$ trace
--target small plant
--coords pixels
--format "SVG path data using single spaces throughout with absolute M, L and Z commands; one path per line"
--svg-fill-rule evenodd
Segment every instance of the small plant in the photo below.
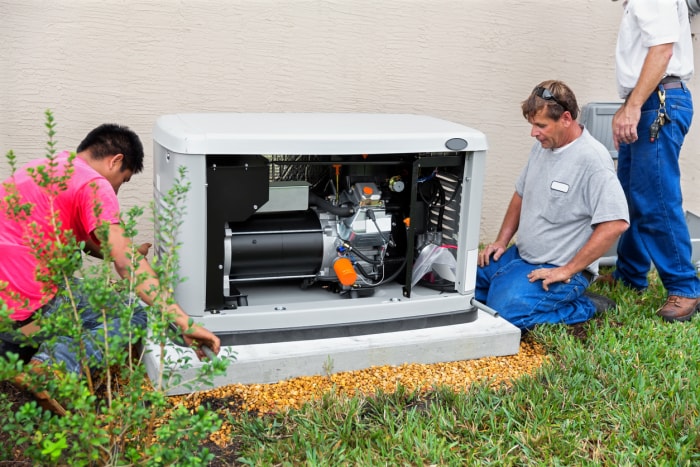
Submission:
M 135 289 L 145 278 L 136 276 L 137 262 L 142 258 L 134 243 L 131 253 L 131 276 L 115 283 L 106 238 L 106 226 L 99 227 L 97 234 L 103 246 L 102 253 L 106 260 L 86 265 L 81 255 L 85 245 L 76 241 L 71 232 L 62 231 L 58 213 L 53 203 L 71 175 L 72 153 L 67 170 L 61 171 L 55 157 L 55 123 L 51 111 L 46 111 L 46 124 L 48 136 L 46 163 L 31 171 L 31 176 L 47 193 L 52 206 L 51 231 L 40 231 L 34 223 L 26 223 L 26 237 L 41 266 L 37 274 L 47 287 L 56 290 L 61 305 L 48 319 L 35 312 L 36 323 L 55 341 L 64 336 L 73 338 L 83 375 L 69 373 L 56 366 L 31 373 L 18 355 L 10 353 L 0 360 L 0 379 L 11 380 L 23 374 L 29 386 L 44 389 L 62 404 L 67 412 L 64 417 L 53 416 L 33 401 L 13 411 L 8 404 L 0 404 L 0 430 L 5 431 L 26 456 L 38 465 L 205 465 L 212 457 L 202 446 L 204 440 L 221 425 L 218 415 L 203 408 L 190 413 L 181 406 L 173 406 L 163 389 L 164 365 L 155 384 L 151 384 L 142 361 L 143 349 L 138 343 L 148 338 L 163 346 L 178 333 L 170 325 L 172 317 L 162 311 L 173 301 L 172 292 L 177 282 L 177 246 L 173 243 L 182 212 L 182 204 L 189 187 L 184 181 L 185 171 L 181 169 L 174 187 L 164 201 L 167 208 L 160 213 L 159 225 L 172 229 L 160 235 L 161 246 L 169 254 L 153 267 L 159 279 L 158 301 L 152 306 L 145 306 L 138 300 Z M 27 220 L 32 206 L 23 203 L 10 181 L 5 184 L 7 195 L 0 203 L 9 217 L 21 223 Z M 101 311 L 102 332 L 90 334 L 83 329 L 80 315 L 80 299 L 87 300 L 92 309 Z M 195 383 L 208 384 L 213 377 L 225 371 L 228 359 L 213 358 L 202 366 Z M 144 213 L 142 208 L 132 208 L 123 216 L 121 224 L 129 239 L 135 238 L 137 219 Z M 0 299 L 0 332 L 8 331 L 12 310 Z M 131 317 L 144 308 L 149 319 L 146 327 L 133 325 Z M 17 168 L 15 155 L 11 151 L 6 155 L 14 176 Z M 98 349 L 103 358 L 98 362 L 90 359 L 88 349 Z M 120 333 L 106 334 L 118 326 Z
M 331 356 L 329 355 L 328 355 L 323 365 L 323 371 L 325 375 L 329 378 L 330 378 L 333 372 L 334 368 L 334 362 Z

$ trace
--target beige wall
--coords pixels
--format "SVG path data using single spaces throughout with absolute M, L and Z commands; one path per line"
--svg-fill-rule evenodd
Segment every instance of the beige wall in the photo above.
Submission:
M 581 103 L 615 100 L 613 52 L 622 5 L 606 0 L 225 0 L 210 1 L 137 0 L 0 0 L 0 154 L 13 149 L 22 161 L 44 154 L 45 139 L 43 111 L 52 108 L 57 121 L 59 147 L 73 150 L 88 130 L 105 121 L 128 124 L 142 136 L 147 156 L 146 170 L 119 193 L 124 206 L 147 205 L 152 193 L 152 127 L 158 115 L 183 112 L 234 111 L 238 112 L 341 111 L 420 113 L 452 120 L 484 131 L 489 142 L 481 233 L 485 242 L 495 236 L 513 189 L 514 181 L 533 141 L 518 106 L 537 82 L 554 77 L 570 83 Z M 686 208 L 700 213 L 700 123 L 695 123 L 682 152 Z M 151 235 L 151 227 L 146 215 L 142 222 L 144 240 Z M 700 73 L 700 47 L 695 36 L 696 67 Z M 691 83 L 695 95 L 700 97 L 700 76 Z M 7 164 L 0 162 L 0 177 L 9 174 Z M 692 25 L 698 33 L 700 19 Z

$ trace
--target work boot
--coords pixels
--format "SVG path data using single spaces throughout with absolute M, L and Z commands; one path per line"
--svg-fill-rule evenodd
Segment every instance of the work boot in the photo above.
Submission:
M 587 290 L 583 295 L 587 297 L 595 305 L 596 315 L 610 310 L 616 309 L 617 305 L 615 301 L 609 298 L 602 295 L 591 292 Z
M 47 391 L 37 388 L 35 384 L 27 374 L 23 372 L 13 378 L 13 383 L 21 389 L 32 393 L 40 406 L 46 410 L 48 410 L 57 415 L 62 416 L 66 416 L 66 410 L 57 400 L 53 399 Z M 39 375 L 49 373 L 54 377 L 54 373 L 42 367 L 33 359 L 25 368 L 28 368 L 30 372 Z
M 696 312 L 697 312 L 700 302 L 699 298 L 691 298 L 674 295 L 670 295 L 665 303 L 657 312 L 658 315 L 662 317 L 665 322 L 680 322 L 689 321 Z

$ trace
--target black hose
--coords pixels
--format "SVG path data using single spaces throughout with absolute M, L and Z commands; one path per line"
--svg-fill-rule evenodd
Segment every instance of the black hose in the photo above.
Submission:
M 332 203 L 321 197 L 312 192 L 309 192 L 309 205 L 315 206 L 324 211 L 331 213 L 340 217 L 350 217 L 355 213 L 355 209 L 352 207 L 346 207 L 333 205 Z
M 385 236 L 377 222 L 376 217 L 373 210 L 370 207 L 366 212 L 368 219 L 369 217 L 372 221 L 383 241 L 385 245 L 389 244 L 390 238 L 388 240 Z
M 401 266 L 390 276 L 376 283 L 367 285 L 366 288 L 373 288 L 383 284 L 386 283 L 393 281 L 399 274 L 404 268 L 407 262 L 407 258 L 405 257 L 404 256 Z
M 375 281 L 375 277 L 374 277 L 365 271 L 363 267 L 357 262 L 356 261 L 353 265 L 364 278 Z
M 359 257 L 366 262 L 373 265 L 381 265 L 383 261 L 379 260 L 374 260 L 370 258 L 360 251 L 356 249 L 354 249 L 351 245 L 346 242 L 344 244 L 343 242 L 343 247 L 348 251 Z
M 443 187 L 439 180 L 435 179 L 432 179 L 424 182 L 423 186 L 429 189 L 429 198 L 428 200 L 421 189 L 417 190 L 423 202 L 431 209 L 438 208 L 438 215 L 436 231 L 441 233 L 445 207 L 446 206 L 445 197 L 445 192 Z

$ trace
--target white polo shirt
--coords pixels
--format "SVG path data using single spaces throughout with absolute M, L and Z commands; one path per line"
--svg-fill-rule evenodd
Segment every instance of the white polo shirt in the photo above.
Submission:
M 624 13 L 619 31 L 616 52 L 616 69 L 618 92 L 621 98 L 625 98 L 636 85 L 649 48 L 656 45 L 674 43 L 673 55 L 667 68 L 666 75 L 678 76 L 683 80 L 689 80 L 694 74 L 693 51 L 688 12 L 686 0 L 629 0 L 623 3 Z

